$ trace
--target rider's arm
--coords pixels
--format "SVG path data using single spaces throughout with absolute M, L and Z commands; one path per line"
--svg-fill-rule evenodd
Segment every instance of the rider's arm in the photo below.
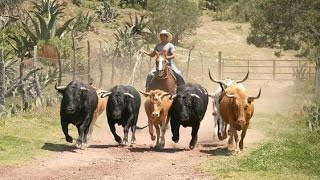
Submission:
M 154 57 L 156 55 L 156 51 L 153 51 L 150 53 L 146 51 L 143 51 L 143 53 L 151 57 Z

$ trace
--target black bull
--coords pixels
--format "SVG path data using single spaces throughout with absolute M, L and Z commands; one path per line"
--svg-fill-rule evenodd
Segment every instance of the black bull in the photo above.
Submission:
M 172 133 L 173 135 L 172 139 L 176 144 L 179 140 L 179 129 L 181 124 L 184 127 L 192 127 L 192 137 L 189 146 L 192 150 L 197 142 L 197 136 L 200 124 L 205 114 L 207 108 L 208 102 L 208 95 L 207 90 L 198 84 L 193 84 L 190 83 L 179 86 L 176 92 L 176 95 L 172 96 L 173 100 L 172 104 L 169 111 L 169 115 L 171 116 L 171 122 L 170 120 Z
M 122 143 L 121 137 L 117 135 L 116 131 L 115 124 L 122 125 L 124 129 L 124 134 L 123 143 L 126 144 L 128 143 L 128 133 L 130 126 L 132 133 L 131 144 L 135 144 L 136 140 L 135 136 L 135 132 L 137 127 L 136 125 L 138 120 L 139 111 L 141 103 L 141 98 L 139 92 L 135 88 L 131 86 L 118 85 L 114 87 L 109 91 L 100 92 L 102 93 L 101 97 L 109 96 L 107 103 L 107 109 L 106 111 L 108 123 L 111 131 L 116 141 L 120 144 Z
M 87 141 L 87 136 L 94 112 L 97 106 L 98 101 L 98 97 L 96 92 L 90 85 L 86 85 L 78 81 L 71 81 L 66 87 L 62 86 L 58 87 L 55 87 L 57 91 L 63 95 L 61 103 L 60 113 L 61 123 L 62 129 L 65 136 L 66 141 L 72 143 L 73 139 L 68 133 L 68 125 L 71 123 L 77 127 L 78 132 L 79 136 L 76 142 L 76 147 L 82 147 L 86 145 Z

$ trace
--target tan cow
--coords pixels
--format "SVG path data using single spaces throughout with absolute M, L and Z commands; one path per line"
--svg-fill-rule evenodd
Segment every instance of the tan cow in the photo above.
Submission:
M 94 112 L 92 121 L 89 128 L 88 138 L 92 138 L 91 137 L 93 131 L 93 127 L 95 124 L 98 118 L 98 116 L 102 114 L 102 113 L 106 108 L 106 98 L 101 98 L 101 91 L 105 91 L 103 90 L 102 90 L 93 86 L 92 87 L 96 90 L 98 97 L 98 102 L 96 110 Z
M 165 135 L 168 123 L 170 119 L 169 115 L 168 117 L 168 112 L 170 107 L 172 103 L 172 101 L 170 98 L 170 93 L 165 92 L 161 90 L 152 90 L 149 92 L 139 92 L 148 98 L 146 99 L 145 104 L 145 110 L 148 117 L 148 120 L 149 132 L 151 136 L 151 140 L 155 141 L 156 137 L 154 135 L 154 131 L 153 126 L 155 127 L 157 135 L 156 148 L 163 148 L 165 145 Z M 161 129 L 161 136 L 160 133 L 160 127 Z M 161 139 L 160 141 L 159 143 L 159 139 Z
M 243 85 L 235 84 L 228 87 L 224 90 L 220 104 L 220 114 L 222 118 L 226 123 L 230 125 L 230 136 L 228 142 L 229 145 L 227 149 L 231 150 L 234 148 L 233 142 L 234 144 L 233 138 L 236 144 L 235 151 L 238 152 L 243 150 L 243 141 L 250 123 L 250 120 L 253 115 L 254 111 L 254 107 L 253 100 L 259 98 L 261 93 L 261 87 L 258 94 L 256 97 L 249 97 L 247 91 Z M 226 125 L 223 131 L 223 136 L 227 138 L 226 131 Z M 237 131 L 241 131 L 241 138 L 240 143 Z M 222 85 L 221 87 L 223 90 L 224 88 Z

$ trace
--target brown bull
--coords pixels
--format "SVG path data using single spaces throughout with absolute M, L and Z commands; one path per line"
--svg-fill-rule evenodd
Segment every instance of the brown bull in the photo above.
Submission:
M 170 98 L 170 93 L 165 92 L 161 90 L 152 90 L 148 93 L 146 92 L 139 92 L 146 96 L 147 98 L 145 102 L 145 110 L 148 117 L 148 120 L 149 132 L 151 136 L 151 140 L 155 141 L 156 137 L 154 135 L 153 125 L 155 127 L 157 135 L 156 147 L 159 148 L 157 147 L 163 148 L 165 145 L 165 135 L 168 123 L 170 119 L 169 115 L 168 117 L 168 112 L 170 107 L 172 103 L 172 101 Z M 161 129 L 161 137 L 160 134 L 160 127 Z M 159 143 L 159 139 L 161 139 L 160 141 Z
M 107 104 L 106 98 L 101 98 L 101 90 L 93 86 L 92 87 L 96 90 L 98 97 L 98 102 L 96 110 L 94 112 L 92 121 L 90 125 L 89 130 L 88 137 L 90 138 L 92 134 L 93 130 L 93 126 L 94 126 L 97 120 L 99 115 L 103 113 L 102 112 L 106 109 L 106 102 Z
M 229 146 L 228 148 L 229 150 L 233 149 L 233 138 L 234 138 L 236 145 L 235 149 L 237 153 L 238 152 L 243 150 L 243 141 L 247 130 L 249 126 L 250 120 L 253 115 L 254 111 L 254 107 L 253 100 L 259 98 L 261 93 L 261 87 L 259 93 L 256 97 L 249 97 L 247 91 L 243 85 L 235 84 L 226 88 L 223 93 L 221 98 L 220 107 L 220 114 L 222 118 L 226 123 L 230 125 L 230 137 L 228 141 Z M 223 131 L 223 137 L 227 137 L 226 130 L 226 125 Z M 240 143 L 237 131 L 241 131 L 241 138 Z M 222 85 L 221 87 L 223 90 L 224 88 Z

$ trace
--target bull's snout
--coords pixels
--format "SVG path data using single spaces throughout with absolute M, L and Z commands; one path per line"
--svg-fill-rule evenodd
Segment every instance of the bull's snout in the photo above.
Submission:
M 181 119 L 182 121 L 187 120 L 189 120 L 189 115 L 187 114 L 181 114 Z
M 75 108 L 74 107 L 70 107 L 70 106 L 66 108 L 66 112 L 69 114 L 73 114 L 75 112 Z
M 215 116 L 217 115 L 217 109 L 213 109 L 212 115 Z
M 241 126 L 242 128 L 246 123 L 247 122 L 243 119 L 238 119 L 237 122 L 237 124 Z
M 158 112 L 153 112 L 152 115 L 152 117 L 160 117 L 160 113 Z
M 119 113 L 113 113 L 113 115 L 112 115 L 114 119 L 120 119 L 121 118 L 121 114 Z

